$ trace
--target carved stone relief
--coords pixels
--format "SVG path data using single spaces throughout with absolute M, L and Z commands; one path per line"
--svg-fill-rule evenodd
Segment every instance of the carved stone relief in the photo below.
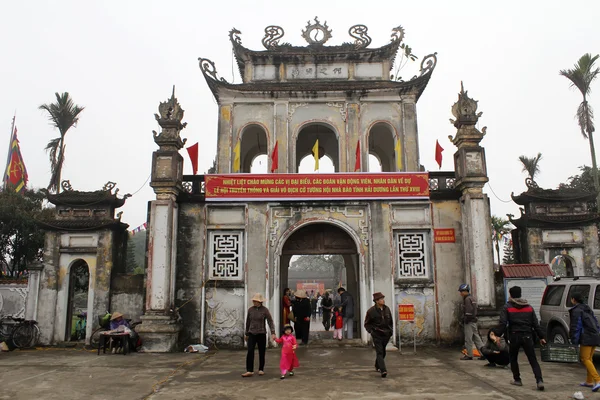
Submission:
M 288 116 L 287 118 L 288 122 L 291 122 L 293 115 L 295 112 L 297 108 L 306 106 L 309 104 L 307 103 L 290 103 L 288 107 Z

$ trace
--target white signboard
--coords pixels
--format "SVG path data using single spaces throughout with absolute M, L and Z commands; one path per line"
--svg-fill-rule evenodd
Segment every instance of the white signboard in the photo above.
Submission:
M 526 299 L 533 308 L 539 321 L 540 317 L 540 308 L 544 292 L 548 282 L 546 278 L 516 278 L 512 279 L 505 279 L 505 295 L 506 301 L 508 301 L 510 288 L 516 286 L 520 286 L 522 290 L 522 298 Z

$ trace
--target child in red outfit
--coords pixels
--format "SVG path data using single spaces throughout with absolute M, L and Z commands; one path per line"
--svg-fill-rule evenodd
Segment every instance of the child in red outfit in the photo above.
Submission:
M 297 347 L 297 343 L 296 338 L 292 335 L 293 329 L 291 325 L 284 326 L 284 332 L 282 336 L 274 341 L 280 344 L 283 344 L 282 348 L 280 364 L 281 376 L 283 380 L 288 372 L 290 376 L 294 375 L 293 369 L 299 367 L 299 362 L 297 357 L 295 351 Z
M 334 312 L 333 321 L 334 333 L 333 338 L 335 339 L 342 340 L 343 336 L 343 324 L 342 307 L 340 307 Z

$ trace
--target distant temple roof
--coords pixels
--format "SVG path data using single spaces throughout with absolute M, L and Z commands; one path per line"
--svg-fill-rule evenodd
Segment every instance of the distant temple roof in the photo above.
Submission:
M 529 190 L 518 195 L 511 194 L 511 197 L 515 203 L 522 205 L 526 205 L 533 202 L 561 202 L 584 201 L 594 201 L 596 197 L 595 192 L 588 192 L 580 190 L 563 188 L 559 189 L 552 189 L 530 188 Z
M 303 47 L 280 42 L 284 35 L 284 29 L 278 26 L 267 26 L 262 43 L 266 50 L 251 50 L 243 46 L 240 37 L 241 32 L 234 28 L 230 32 L 230 38 L 243 83 L 239 84 L 232 84 L 217 76 L 216 66 L 211 60 L 200 58 L 200 67 L 208 84 L 216 98 L 227 92 L 238 96 L 247 93 L 262 93 L 274 98 L 289 97 L 289 92 L 341 91 L 392 91 L 401 95 L 412 94 L 418 99 L 426 87 L 437 62 L 436 53 L 423 57 L 421 62 L 420 73 L 406 82 L 397 77 L 389 78 L 389 70 L 393 69 L 394 61 L 399 50 L 409 59 L 416 60 L 411 48 L 403 42 L 404 30 L 400 25 L 393 29 L 390 43 L 378 48 L 367 48 L 372 41 L 368 34 L 368 28 L 364 25 L 353 25 L 348 32 L 354 41 L 335 46 L 324 46 L 331 36 L 331 31 L 326 22 L 322 25 L 316 17 L 314 24 L 309 21 L 301 36 L 309 43 Z M 374 68 L 365 75 L 353 75 L 354 71 L 344 69 L 348 63 Z M 307 70 L 305 75 L 296 75 L 290 70 L 299 68 Z M 257 68 L 263 68 L 267 73 L 259 78 L 255 76 Z M 316 69 L 333 68 L 327 72 L 317 73 Z
M 596 198 L 596 193 L 569 188 L 551 189 L 541 189 L 530 177 L 526 181 L 528 190 L 518 195 L 510 194 L 515 203 L 524 207 L 520 209 L 521 217 L 516 219 L 509 215 L 509 221 L 518 228 L 532 227 L 543 228 L 566 228 L 592 224 L 600 222 L 600 215 L 590 205 Z
M 56 194 L 47 193 L 47 198 L 49 202 L 55 205 L 82 207 L 80 206 L 108 205 L 114 208 L 119 208 L 123 206 L 126 200 L 130 195 L 126 195 L 122 198 L 117 198 L 118 188 L 113 194 L 112 190 L 115 186 L 115 183 L 109 182 L 104 186 L 102 190 L 94 191 L 80 191 L 72 190 L 69 181 L 63 181 L 62 184 L 63 191 Z

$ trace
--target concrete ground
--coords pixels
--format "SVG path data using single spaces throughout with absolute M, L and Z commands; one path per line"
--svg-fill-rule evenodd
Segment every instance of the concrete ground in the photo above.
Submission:
M 484 361 L 460 361 L 458 348 L 419 347 L 417 355 L 407 352 L 389 352 L 387 358 L 389 377 L 383 380 L 374 369 L 374 350 L 366 348 L 339 347 L 335 348 L 308 347 L 297 350 L 301 366 L 295 376 L 279 380 L 279 349 L 268 349 L 267 356 L 266 375 L 261 377 L 241 378 L 245 363 L 245 351 L 212 351 L 206 354 L 161 354 L 99 355 L 85 350 L 63 349 L 28 350 L 0 353 L 0 399 L 153 399 L 213 399 L 217 400 L 240 399 L 378 399 L 459 399 L 463 400 L 478 399 L 567 399 L 580 389 L 577 384 L 585 379 L 585 369 L 578 364 L 541 363 L 547 390 L 541 393 L 535 389 L 535 381 L 523 353 L 520 357 L 524 387 L 515 387 L 509 384 L 512 376 L 509 369 L 486 368 Z M 585 398 L 600 397 L 585 388 Z

